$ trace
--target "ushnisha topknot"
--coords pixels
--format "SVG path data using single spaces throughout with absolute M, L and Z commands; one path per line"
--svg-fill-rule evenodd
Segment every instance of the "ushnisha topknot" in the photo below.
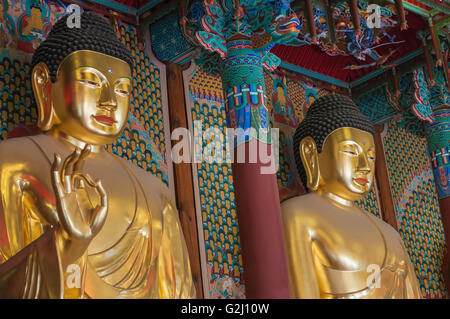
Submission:
M 117 36 L 111 25 L 103 18 L 92 12 L 82 12 L 80 22 L 80 28 L 75 27 L 69 28 L 67 24 L 67 20 L 70 15 L 66 15 L 56 22 L 49 34 L 48 38 L 42 42 L 35 52 L 32 59 L 32 69 L 37 64 L 41 62 L 45 63 L 49 69 L 52 83 L 56 81 L 57 73 L 60 64 L 64 58 L 73 52 L 81 50 L 90 50 L 112 56 L 122 60 L 129 64 L 131 69 L 133 66 L 133 60 L 130 52 Z
M 299 125 L 296 130 L 293 143 L 295 159 L 300 177 L 305 187 L 307 179 L 305 170 L 300 156 L 299 145 L 302 139 L 308 136 L 312 137 L 316 144 L 319 154 L 322 150 L 323 144 L 327 136 L 337 129 L 344 127 L 350 127 L 362 130 L 374 134 L 374 129 L 373 125 L 364 115 L 359 109 L 357 105 L 349 98 L 343 95 L 335 94 L 331 94 L 322 97 L 313 102 L 308 111 L 304 120 Z

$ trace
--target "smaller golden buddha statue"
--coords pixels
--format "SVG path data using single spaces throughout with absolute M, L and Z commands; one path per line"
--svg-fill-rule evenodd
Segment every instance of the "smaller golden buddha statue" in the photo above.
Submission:
M 294 150 L 299 174 L 310 192 L 305 195 L 294 197 L 282 202 L 282 214 L 292 297 L 300 298 L 420 298 L 420 290 L 414 270 L 399 234 L 388 224 L 381 219 L 355 206 L 355 201 L 366 195 L 371 189 L 374 178 L 375 150 L 372 124 L 359 110 L 352 100 L 344 96 L 332 94 L 320 98 L 313 103 L 304 120 L 299 124 L 294 137 Z
M 82 13 L 80 27 L 68 28 L 66 15 L 57 22 L 47 38 L 33 55 L 31 79 L 39 113 L 38 126 L 45 132 L 37 135 L 10 139 L 0 142 L 0 298 L 191 298 L 195 296 L 187 249 L 174 201 L 167 187 L 156 177 L 105 150 L 105 146 L 115 141 L 125 127 L 130 105 L 132 56 L 129 51 L 117 37 L 112 27 L 102 18 L 92 13 Z

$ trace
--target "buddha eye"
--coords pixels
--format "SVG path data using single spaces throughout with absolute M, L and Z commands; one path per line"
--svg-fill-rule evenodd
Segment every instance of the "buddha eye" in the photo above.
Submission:
M 99 88 L 100 86 L 100 84 L 96 82 L 88 80 L 79 80 L 79 82 L 89 87 L 95 88 Z
M 358 155 L 356 151 L 350 150 L 344 150 L 341 152 L 354 156 Z
M 125 96 L 129 96 L 129 92 L 125 90 L 117 89 L 115 89 L 115 93 L 121 95 Z

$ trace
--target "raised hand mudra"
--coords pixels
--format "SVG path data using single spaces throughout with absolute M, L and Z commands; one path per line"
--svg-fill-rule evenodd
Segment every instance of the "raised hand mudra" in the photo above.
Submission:
M 56 153 L 51 169 L 51 178 L 52 184 L 56 197 L 56 207 L 60 226 L 65 238 L 86 243 L 90 242 L 101 229 L 106 219 L 108 207 L 107 195 L 99 178 L 95 181 L 91 178 L 89 174 L 81 172 L 84 161 L 91 151 L 91 147 L 87 145 L 82 151 L 77 147 L 74 152 L 68 155 L 63 164 L 60 156 Z M 99 197 L 99 203 L 95 208 L 89 199 L 87 188 L 93 188 Z

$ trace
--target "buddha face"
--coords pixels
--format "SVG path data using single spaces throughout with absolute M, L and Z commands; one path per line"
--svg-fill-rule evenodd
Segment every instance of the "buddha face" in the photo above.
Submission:
M 357 200 L 369 192 L 373 182 L 375 158 L 375 149 L 374 140 L 372 134 L 355 128 L 344 127 L 335 130 L 327 136 L 324 142 L 321 153 L 318 153 L 313 139 L 309 137 L 304 138 L 300 144 L 300 152 L 308 177 L 308 187 L 313 190 L 319 190 L 336 195 L 346 200 L 353 201 Z
M 55 83 L 50 82 L 47 66 L 43 63 L 38 64 L 33 70 L 33 88 L 37 98 L 40 115 L 40 127 L 48 131 L 55 124 L 61 132 L 90 144 L 105 144 L 110 143 L 120 134 L 126 123 L 129 108 L 131 85 L 131 71 L 129 65 L 122 60 L 97 52 L 85 50 L 80 50 L 68 55 L 61 63 L 58 70 L 57 78 Z

